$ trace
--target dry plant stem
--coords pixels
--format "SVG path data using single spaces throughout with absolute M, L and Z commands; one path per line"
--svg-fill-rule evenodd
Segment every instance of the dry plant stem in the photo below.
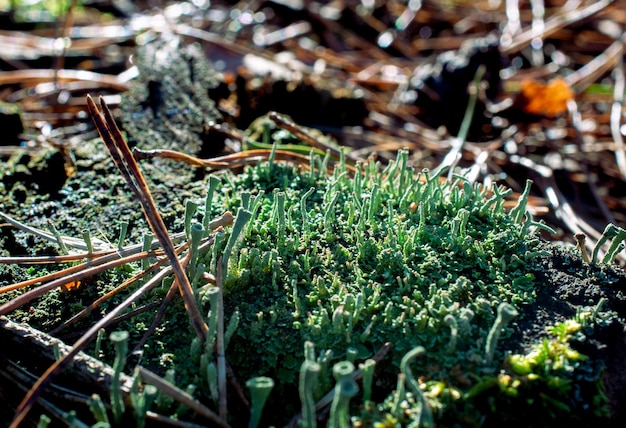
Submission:
M 156 257 L 164 255 L 162 250 L 154 250 L 147 252 L 142 252 L 143 244 L 137 244 L 118 250 L 114 250 L 98 253 L 98 257 L 90 261 L 49 274 L 0 288 L 0 294 L 17 289 L 63 277 L 66 277 L 68 283 L 74 280 L 68 276 L 76 272 L 80 272 L 89 267 L 102 267 L 100 270 L 92 271 L 91 276 L 110 268 L 109 262 L 116 261 L 120 264 L 124 264 L 150 257 Z M 17 257 L 19 258 L 0 258 L 0 264 L 31 264 L 39 258 L 24 257 L 26 258 Z M 62 261 L 75 261 L 87 257 L 87 253 L 75 256 L 68 256 Z M 48 258 L 43 262 L 48 264 Z M 183 249 L 188 244 L 183 244 Z M 137 259 L 138 255 L 141 258 Z
M 218 297 L 218 314 L 216 338 L 217 373 L 218 379 L 218 405 L 220 417 L 225 421 L 228 413 L 227 406 L 226 375 L 226 364 L 224 344 L 224 321 L 223 298 L 223 281 L 222 258 L 220 258 L 217 263 L 217 272 L 216 270 L 217 286 L 220 291 Z
M 38 264 L 51 264 L 70 263 L 80 261 L 84 259 L 94 259 L 111 253 L 111 251 L 103 251 L 99 252 L 96 252 L 73 255 L 73 254 L 61 256 L 40 256 L 28 257 L 24 256 L 12 257 L 0 257 L 0 264 L 19 264 L 23 265 Z
M 165 380 L 147 369 L 143 367 L 139 366 L 138 369 L 141 379 L 146 383 L 153 385 L 159 389 L 159 391 L 172 398 L 181 404 L 193 410 L 198 414 L 203 416 L 215 426 L 225 428 L 229 428 L 228 424 L 208 408 L 204 406 L 190 395 Z
M 624 67 L 622 55 L 620 55 L 614 70 L 613 75 L 615 84 L 614 89 L 614 99 L 611 110 L 610 119 L 610 130 L 616 147 L 615 152 L 616 162 L 619 170 L 622 175 L 622 178 L 626 179 L 626 146 L 620 130 L 621 124 L 622 111 L 624 100 L 625 79 L 624 72 Z M 623 50 L 623 40 L 621 43 Z
M 97 308 L 104 302 L 111 298 L 126 288 L 147 275 L 157 270 L 161 266 L 167 262 L 167 259 L 162 259 L 151 265 L 148 269 L 147 269 L 133 276 L 102 296 L 73 316 L 54 329 L 49 332 L 53 335 L 72 325 L 84 317 Z
M 603 53 L 599 55 L 575 72 L 565 77 L 566 83 L 578 93 L 582 92 L 591 84 L 599 80 L 599 78 L 613 68 L 617 64 L 623 53 L 623 40 L 617 40 L 608 47 Z
M 62 286 L 105 271 L 113 267 L 152 257 L 161 256 L 162 250 L 138 253 L 144 244 L 137 244 L 123 248 L 118 251 L 104 252 L 96 259 L 49 274 L 0 288 L 0 294 L 39 283 L 61 279 L 52 286 L 48 285 L 44 292 L 57 286 Z M 97 307 L 104 301 L 156 268 L 166 263 L 168 259 L 162 259 L 154 264 L 146 271 L 140 273 L 127 280 L 115 289 L 100 298 L 59 327 L 52 331 L 57 332 L 78 320 Z M 209 230 L 214 230 L 233 223 L 233 217 L 229 211 L 218 218 L 210 222 L 208 226 Z M 213 242 L 213 236 L 208 236 L 200 248 L 204 249 Z M 185 242 L 176 248 L 177 255 L 188 247 L 189 243 Z M 0 258 L 0 263 L 8 263 L 14 258 Z M 175 236 L 179 238 L 184 237 L 184 232 Z M 75 256 L 82 258 L 85 254 Z M 23 259 L 18 258 L 17 264 Z
M 338 149 L 312 136 L 307 132 L 285 116 L 273 111 L 269 113 L 269 117 L 278 127 L 286 130 L 296 137 L 310 146 L 321 150 L 324 152 L 329 151 L 333 157 L 339 157 L 340 153 Z
M 135 157 L 140 160 L 143 159 L 160 158 L 169 159 L 186 163 L 193 166 L 218 170 L 227 168 L 229 169 L 238 168 L 247 165 L 255 165 L 260 161 L 269 159 L 272 151 L 267 149 L 259 149 L 249 150 L 209 159 L 201 159 L 178 151 L 162 149 L 152 150 L 146 150 L 134 149 L 133 152 Z M 281 161 L 292 162 L 302 166 L 308 168 L 310 164 L 310 157 L 289 151 L 283 150 L 274 150 L 274 160 Z M 352 165 L 346 165 L 346 169 L 352 172 L 356 171 Z M 332 159 L 329 163 L 329 170 L 330 172 L 333 164 Z
M 87 103 L 94 122 L 114 161 L 129 186 L 139 201 L 150 226 L 153 232 L 159 241 L 172 266 L 176 280 L 192 325 L 200 340 L 204 340 L 208 328 L 198 308 L 191 286 L 182 266 L 176 255 L 174 247 L 166 228 L 160 215 L 141 172 L 113 118 L 111 113 L 101 96 L 100 101 L 103 113 L 99 111 L 92 98 L 88 95 Z
M 193 38 L 215 45 L 223 49 L 227 49 L 233 52 L 241 55 L 252 54 L 262 57 L 270 61 L 274 61 L 273 56 L 264 50 L 260 49 L 253 49 L 247 46 L 237 43 L 217 34 L 186 24 L 178 24 L 173 28 L 176 34 Z M 236 9 L 234 5 L 232 9 Z M 171 32 L 171 29 L 166 30 Z
M 151 334 L 154 332 L 165 314 L 165 311 L 168 305 L 175 296 L 175 293 L 178 287 L 175 281 L 171 286 L 162 302 L 160 307 L 150 325 L 140 340 L 135 346 L 132 352 L 136 352 L 140 350 L 146 342 Z M 214 243 L 214 235 L 211 235 L 199 246 L 198 251 L 204 251 Z M 188 253 L 182 263 L 185 267 L 189 263 L 190 253 Z
M 178 287 L 176 283 L 172 283 L 166 295 L 163 299 L 157 312 L 153 320 L 142 337 L 135 346 L 130 354 L 139 353 L 147 341 L 149 337 L 156 329 L 163 318 L 166 309 L 169 304 L 175 298 Z
M 236 396 L 239 400 L 240 404 L 244 406 L 248 409 L 250 409 L 250 402 L 247 398 L 244 391 L 241 386 L 237 377 L 229 363 L 227 361 L 226 366 L 228 383 L 232 389 L 231 392 L 232 394 L 234 392 Z
M 1 218 L 11 225 L 23 231 L 34 235 L 46 240 L 56 242 L 58 237 L 46 231 L 29 226 L 13 218 L 0 210 L 0 218 Z M 84 240 L 66 236 L 61 236 L 61 239 L 65 245 L 74 249 L 78 249 L 84 251 L 88 250 L 87 246 Z M 95 240 L 92 240 L 93 249 L 99 252 L 108 252 L 114 249 L 111 246 L 103 242 L 99 242 Z
M 63 69 L 56 72 L 57 79 L 60 81 L 75 81 L 96 82 L 103 87 L 107 87 L 122 92 L 128 91 L 129 85 L 126 83 L 118 80 L 117 76 L 113 76 L 84 70 Z M 46 69 L 38 70 L 33 69 L 27 70 L 8 71 L 0 73 L 0 85 L 37 83 L 40 82 L 49 82 L 54 79 L 55 74 L 54 70 Z
M 603 11 L 615 1 L 613 0 L 603 0 L 601 1 L 593 2 L 588 6 L 584 8 L 571 10 L 555 16 L 550 17 L 549 19 L 545 20 L 543 32 L 539 35 L 534 32 L 532 28 L 516 36 L 511 44 L 502 50 L 505 55 L 510 55 L 519 51 L 531 43 L 533 39 L 540 37 L 545 39 L 559 30 L 571 24 L 588 18 Z
M 0 315 L 5 315 L 36 298 L 55 288 L 60 287 L 74 281 L 78 281 L 109 269 L 131 262 L 140 260 L 148 257 L 151 253 L 141 253 L 125 258 L 116 260 L 91 268 L 73 269 L 79 271 L 68 276 L 63 276 L 48 283 L 44 284 L 17 297 L 0 306 Z M 0 292 L 7 292 L 6 288 L 14 289 L 15 286 L 26 286 L 21 283 L 2 288 Z M 36 278 L 26 282 L 39 282 L 41 278 Z M 74 268 L 66 269 L 67 271 Z
M 201 167 L 213 169 L 236 168 L 246 165 L 254 164 L 262 160 L 266 160 L 272 151 L 264 149 L 251 150 L 209 159 L 202 159 L 177 151 L 164 149 L 146 150 L 134 149 L 133 153 L 137 159 L 163 158 L 183 162 L 196 167 Z M 276 160 L 291 160 L 300 161 L 300 163 L 309 162 L 308 157 L 290 152 L 280 150 L 276 150 Z
M 109 325 L 114 325 L 129 319 L 131 319 L 143 313 L 155 308 L 161 304 L 158 302 L 154 301 L 135 308 L 131 311 L 121 315 L 112 320 Z M 77 334 L 76 335 L 72 335 L 69 337 L 75 337 L 81 335 Z
M 43 391 L 49 384 L 55 374 L 56 374 L 68 365 L 76 354 L 87 346 L 96 336 L 101 328 L 105 327 L 123 311 L 139 298 L 146 294 L 151 289 L 160 284 L 167 273 L 165 269 L 157 274 L 104 317 L 96 323 L 82 336 L 73 345 L 71 350 L 50 366 L 31 388 L 18 407 L 14 418 L 9 427 L 10 428 L 18 428 L 28 412 L 32 407 Z

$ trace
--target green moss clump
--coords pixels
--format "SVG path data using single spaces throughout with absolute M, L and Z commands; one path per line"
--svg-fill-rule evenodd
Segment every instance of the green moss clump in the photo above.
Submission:
M 556 421 L 566 413 L 574 420 L 577 414 L 559 409 L 560 402 L 587 415 L 606 416 L 606 402 L 597 386 L 601 368 L 590 360 L 571 358 L 559 373 L 535 363 L 528 374 L 514 371 L 515 358 L 526 362 L 532 353 L 513 332 L 534 317 L 539 297 L 551 293 L 534 276 L 546 274 L 545 263 L 557 254 L 542 243 L 533 230 L 539 226 L 525 212 L 525 194 L 509 213 L 503 208 L 511 190 L 473 185 L 460 175 L 450 181 L 410 168 L 407 151 L 401 151 L 397 159 L 382 171 L 374 161 L 358 165 L 355 172 L 339 161 L 330 177 L 325 172 L 328 158 L 313 157 L 311 170 L 265 161 L 238 174 L 214 175 L 209 212 L 194 213 L 192 223 L 244 208 L 253 214 L 231 253 L 224 285 L 225 317 L 229 323 L 237 310 L 238 326 L 227 340 L 226 359 L 240 380 L 266 375 L 276 382 L 263 414 L 268 423 L 282 424 L 300 411 L 298 384 L 303 342 L 311 342 L 310 363 L 320 366 L 312 396 L 316 400 L 333 388 L 332 365 L 347 359 L 357 367 L 389 342 L 393 345 L 389 355 L 376 365 L 375 379 L 364 403 L 358 395 L 351 400 L 351 414 L 367 426 L 415 425 L 416 408 L 426 402 L 437 426 L 480 425 L 484 414 L 491 425 L 519 423 L 529 411 Z M 196 385 L 194 396 L 204 401 L 211 402 L 209 369 L 198 362 L 203 356 L 196 340 L 196 357 L 189 358 L 193 337 L 182 302 L 176 299 L 168 309 L 167 316 L 143 350 L 142 363 L 152 369 L 175 369 L 178 386 Z M 103 273 L 72 293 L 51 292 L 34 305 L 12 315 L 48 330 L 139 269 L 136 265 Z M 191 182 L 161 209 L 171 230 L 183 229 L 182 198 L 196 194 L 207 183 Z M 226 230 L 213 248 L 198 255 L 197 265 L 214 274 L 231 232 Z M 495 352 L 487 354 L 487 341 L 501 304 L 511 305 L 519 314 L 493 339 Z M 419 346 L 426 352 L 409 363 L 414 379 L 411 389 L 398 381 L 402 358 Z M 152 319 L 150 314 L 140 314 L 118 327 L 128 329 L 135 344 Z M 78 184 L 65 200 L 54 204 L 56 218 L 68 215 L 64 207 L 86 197 Z M 1 279 L 10 283 L 23 276 L 24 268 L 3 271 Z M 116 213 L 130 212 L 134 205 L 120 195 Z M 64 234 L 75 234 L 86 226 L 59 223 Z M 149 298 L 160 301 L 171 284 L 164 282 Z M 611 284 L 619 280 L 599 269 L 596 280 Z M 593 276 L 571 260 L 568 266 L 578 275 Z M 562 355 L 574 356 L 564 342 L 556 340 Z M 247 423 L 246 416 L 231 415 L 233 426 Z M 165 413 L 177 411 L 171 402 L 157 405 Z M 160 186 L 153 186 L 157 200 L 169 194 Z M 539 406 L 531 398 L 542 393 L 548 406 Z M 45 311 L 53 315 L 54 323 L 41 317 Z M 101 215 L 85 212 L 86 222 Z M 413 397 L 418 383 L 424 397 Z M 205 314 L 210 309 L 199 292 Z M 208 205 L 205 201 L 194 200 L 200 208 Z M 17 240 L 10 246 L 28 248 Z M 146 164 L 149 178 L 154 165 Z M 105 313 L 115 300 L 100 309 Z M 82 177 L 96 174 L 81 170 Z M 550 390 L 557 378 L 563 381 Z M 539 382 L 529 379 L 539 373 Z M 12 234 L 1 237 L 7 243 Z M 571 398 L 581 391 L 580 400 Z M 37 276 L 37 268 L 27 276 Z
M 226 313 L 238 310 L 242 319 L 227 351 L 228 359 L 242 379 L 262 375 L 278 380 L 268 406 L 293 402 L 286 415 L 299 409 L 290 398 L 297 395 L 298 370 L 302 362 L 302 343 L 309 340 L 326 357 L 331 351 L 333 362 L 344 358 L 348 347 L 358 348 L 358 359 L 370 358 L 386 341 L 393 344 L 391 364 L 376 372 L 391 391 L 402 356 L 416 346 L 423 346 L 428 354 L 414 363 L 414 372 L 457 388 L 468 388 L 468 374 L 502 365 L 502 349 L 497 347 L 493 364 L 485 363 L 485 341 L 496 316 L 496 307 L 504 301 L 522 310 L 535 299 L 535 279 L 526 265 L 541 254 L 538 238 L 528 231 L 535 223 L 517 214 L 509 215 L 504 208 L 504 201 L 511 191 L 498 187 L 490 189 L 468 183 L 462 176 L 450 181 L 430 176 L 427 170 L 417 173 L 408 166 L 408 152 L 404 152 L 381 173 L 375 162 L 358 166 L 355 175 L 348 172 L 344 164 L 338 163 L 332 176 L 264 162 L 224 181 L 222 192 L 213 199 L 213 215 L 240 206 L 242 192 L 254 192 L 246 207 L 254 203 L 254 216 L 232 256 L 225 285 Z M 329 373 L 321 375 L 318 389 L 325 392 L 332 383 Z M 452 340 L 451 318 L 457 325 Z M 205 260 L 208 267 L 216 260 Z

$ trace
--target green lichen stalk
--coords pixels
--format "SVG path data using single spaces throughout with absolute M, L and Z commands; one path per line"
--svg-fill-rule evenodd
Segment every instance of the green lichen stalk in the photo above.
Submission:
M 348 428 L 350 424 L 349 404 L 351 399 L 358 393 L 358 387 L 352 376 L 354 369 L 354 365 L 350 362 L 345 361 L 334 364 L 333 368 L 333 375 L 337 383 L 334 390 L 334 396 L 331 408 L 328 428 Z
M 263 408 L 274 386 L 274 381 L 268 377 L 256 377 L 247 381 L 246 383 L 251 395 L 251 413 L 248 428 L 257 428 L 260 422 Z
M 234 224 L 232 228 L 231 233 L 225 247 L 222 260 L 223 275 L 226 276 L 228 268 L 228 261 L 239 236 L 242 232 L 245 225 L 251 217 L 252 213 L 241 206 L 237 212 Z
M 221 182 L 219 178 L 214 175 L 209 175 L 209 184 L 207 192 L 205 199 L 205 210 L 202 222 L 204 230 L 208 229 L 210 222 L 212 218 L 210 215 L 213 203 L 213 198 L 218 186 Z
M 321 369 L 320 364 L 310 360 L 306 359 L 301 365 L 299 380 L 299 394 L 302 406 L 302 415 L 301 428 L 316 428 L 316 419 L 314 395 L 317 379 Z
M 496 347 L 502 331 L 519 313 L 513 306 L 505 302 L 503 302 L 498 306 L 496 319 L 487 337 L 485 348 L 485 358 L 486 364 L 491 364 L 495 353 Z
M 202 272 L 197 272 L 199 264 L 198 263 L 198 248 L 202 239 L 204 235 L 205 230 L 201 223 L 195 223 L 190 226 L 189 235 L 190 247 L 189 245 L 190 257 L 189 263 L 188 265 L 189 277 L 193 279 L 192 283 L 195 286 L 201 273 Z
M 47 428 L 51 422 L 51 418 L 44 414 L 41 414 L 37 426 L 37 428 Z
M 372 387 L 374 376 L 374 372 L 376 364 L 376 361 L 372 359 L 368 359 L 363 363 L 359 364 L 359 368 L 362 372 L 363 394 L 363 401 L 366 403 L 370 401 L 372 396 Z
M 410 351 L 403 357 L 400 365 L 400 369 L 406 380 L 414 396 L 418 403 L 415 413 L 414 419 L 416 420 L 419 427 L 429 428 L 434 426 L 434 421 L 432 413 L 424 395 L 420 388 L 418 383 L 413 374 L 409 364 L 415 358 L 424 355 L 426 351 L 423 347 L 416 347 Z
M 96 422 L 100 422 L 109 423 L 109 421 L 107 413 L 106 408 L 101 398 L 98 394 L 93 394 L 88 400 L 88 404 L 91 412 Z
M 118 331 L 110 334 L 109 338 L 113 343 L 115 347 L 115 358 L 113 368 L 114 372 L 111 381 L 111 405 L 113 414 L 113 418 L 116 424 L 120 423 L 125 410 L 125 407 L 121 390 L 120 377 L 126 363 L 126 358 L 128 351 L 128 345 L 129 333 L 126 331 Z

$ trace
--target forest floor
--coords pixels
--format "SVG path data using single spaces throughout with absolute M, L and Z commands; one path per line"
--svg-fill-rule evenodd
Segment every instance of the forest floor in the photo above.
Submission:
M 0 143 L 0 211 L 30 226 L 79 238 L 86 229 L 100 240 L 115 240 L 123 224 L 129 225 L 127 242 L 140 242 L 147 229 L 142 213 L 98 137 L 87 108 L 86 95 L 105 99 L 130 144 L 155 157 L 139 163 L 168 231 L 184 229 L 186 201 L 205 194 L 209 172 L 229 169 L 237 175 L 256 149 L 267 159 L 273 143 L 291 144 L 283 148 L 305 156 L 313 148 L 339 155 L 340 146 L 350 167 L 374 157 L 383 167 L 396 159 L 399 150 L 408 148 L 408 162 L 414 170 L 461 167 L 472 184 L 501 184 L 513 190 L 512 201 L 523 193 L 528 179 L 532 181 L 527 210 L 556 233 L 540 232 L 551 255 L 538 259 L 531 269 L 540 285 L 532 316 L 522 317 L 508 341 L 528 344 L 545 335 L 545 327 L 576 316 L 580 308 L 595 307 L 612 318 L 588 332 L 577 350 L 604 366 L 603 385 L 613 426 L 623 424 L 626 413 L 620 404 L 626 399 L 626 346 L 624 340 L 626 254 L 619 250 L 610 265 L 583 262 L 574 249 L 576 235 L 585 237 L 585 247 L 591 255 L 608 224 L 626 228 L 626 162 L 623 119 L 624 74 L 623 51 L 626 2 L 588 2 L 554 1 L 534 8 L 522 1 L 518 10 L 500 1 L 299 2 L 295 1 L 225 2 L 129 2 L 85 1 L 66 9 L 14 5 L 0 15 L 0 121 L 3 131 Z M 60 254 L 56 244 L 16 230 L 5 218 L 0 228 L 1 255 L 0 285 L 11 299 L 19 294 L 8 287 L 55 269 L 17 265 L 11 257 Z M 32 314 L 24 307 L 8 318 L 27 322 L 69 344 L 90 325 L 56 334 L 54 329 L 97 295 L 71 296 L 72 290 L 47 303 L 50 313 Z M 148 153 L 163 148 L 214 161 L 203 169 Z M 0 394 L 11 403 L 3 414 L 9 420 L 23 395 L 10 393 L 11 379 L 0 388 Z M 125 272 L 111 272 L 98 283 L 121 281 Z M 1 351 L 2 358 L 12 361 L 20 357 Z M 599 258 L 609 251 L 609 242 L 598 250 Z

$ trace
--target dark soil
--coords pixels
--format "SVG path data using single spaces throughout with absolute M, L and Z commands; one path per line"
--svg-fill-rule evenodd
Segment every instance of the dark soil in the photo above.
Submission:
M 591 265 L 586 263 L 570 249 L 556 245 L 547 245 L 553 256 L 541 259 L 536 273 L 539 286 L 536 303 L 525 319 L 518 324 L 525 342 L 545 335 L 545 326 L 555 322 L 572 318 L 581 307 L 600 305 L 597 312 L 612 311 L 617 315 L 605 323 L 600 323 L 585 332 L 586 340 L 577 343 L 577 350 L 595 360 L 600 361 L 604 367 L 602 380 L 609 403 L 611 415 L 611 427 L 623 426 L 626 421 L 626 410 L 623 405 L 626 395 L 626 331 L 624 323 L 626 315 L 626 275 L 608 266 Z

